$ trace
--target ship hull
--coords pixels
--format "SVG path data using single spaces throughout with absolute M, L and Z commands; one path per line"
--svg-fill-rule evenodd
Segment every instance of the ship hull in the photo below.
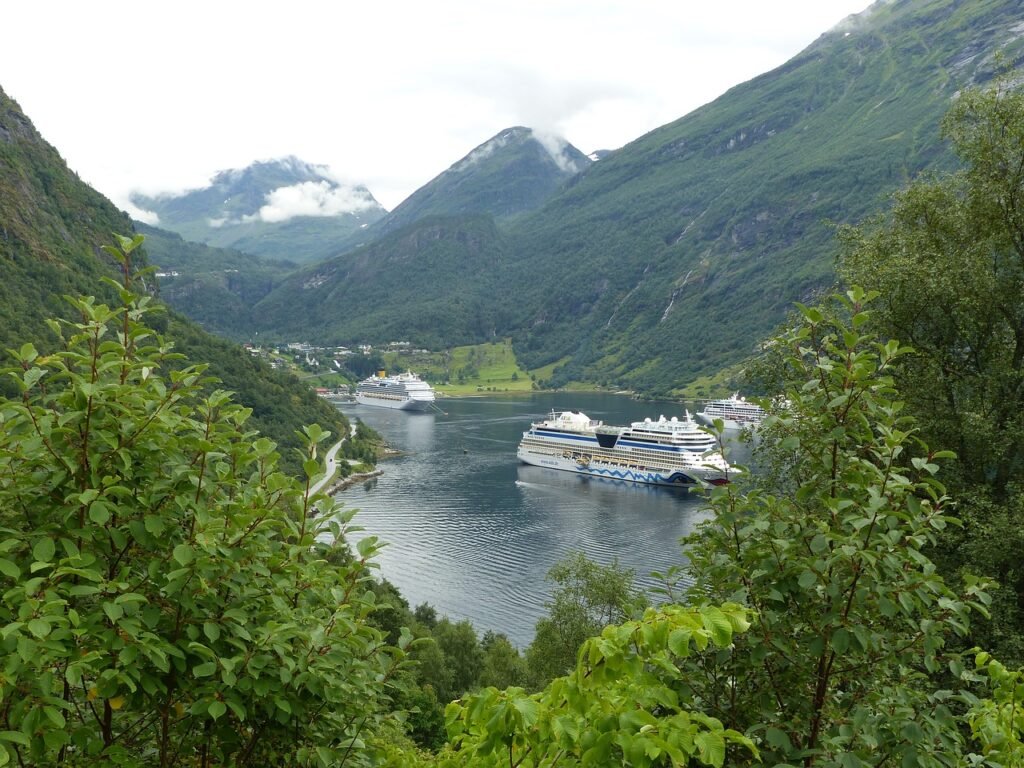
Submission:
M 355 399 L 357 404 L 375 407 L 379 407 L 412 412 L 423 412 L 429 410 L 433 404 L 433 400 L 420 400 L 409 398 L 399 398 L 395 397 L 383 398 L 376 396 L 357 393 Z
M 760 422 L 752 420 L 743 422 L 733 419 L 721 416 L 710 415 L 703 412 L 694 413 L 694 418 L 700 423 L 709 427 L 713 427 L 715 418 L 722 420 L 723 429 L 727 431 L 739 431 L 745 428 L 756 428 Z
M 628 458 L 598 453 L 583 453 L 572 450 L 558 450 L 544 451 L 532 446 L 519 448 L 517 453 L 519 460 L 528 465 L 543 467 L 594 477 L 628 482 L 680 488 L 706 487 L 728 482 L 728 475 L 713 468 L 697 467 L 659 467 L 631 465 Z

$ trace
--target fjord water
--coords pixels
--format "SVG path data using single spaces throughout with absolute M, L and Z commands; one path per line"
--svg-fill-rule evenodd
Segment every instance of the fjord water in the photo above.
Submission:
M 650 574 L 686 562 L 678 540 L 709 514 L 699 493 L 583 477 L 572 473 L 519 464 L 515 451 L 524 430 L 554 410 L 578 409 L 609 424 L 683 415 L 683 407 L 673 403 L 641 403 L 622 395 L 547 393 L 519 397 L 486 397 L 438 400 L 442 413 L 418 414 L 352 404 L 340 404 L 341 411 L 377 430 L 391 447 L 403 452 L 399 457 L 381 462 L 382 477 L 343 490 L 338 497 L 345 507 L 359 510 L 354 522 L 366 529 L 354 538 L 372 533 L 388 543 L 378 558 L 381 575 L 396 585 L 412 607 L 426 601 L 453 620 L 469 619 L 480 634 L 487 630 L 506 633 L 521 649 L 532 640 L 537 619 L 543 615 L 552 585 L 544 579 L 551 566 L 575 550 L 595 561 L 634 569 L 640 586 L 656 585 Z

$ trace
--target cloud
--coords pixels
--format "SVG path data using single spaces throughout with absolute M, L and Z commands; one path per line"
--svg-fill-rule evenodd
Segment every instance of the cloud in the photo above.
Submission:
M 129 203 L 123 206 L 123 210 L 128 213 L 131 218 L 152 226 L 158 226 L 160 222 L 159 215 L 155 212 L 144 209 Z
M 534 130 L 532 135 L 545 150 L 558 167 L 565 173 L 578 173 L 581 169 L 577 162 L 565 153 L 568 143 L 564 138 L 546 131 Z
M 309 216 L 328 217 L 357 212 L 374 207 L 375 201 L 365 189 L 329 185 L 328 181 L 310 182 L 312 181 L 275 189 L 266 196 L 266 202 L 256 214 L 243 217 L 244 222 L 258 220 L 270 223 L 282 222 L 297 216 Z

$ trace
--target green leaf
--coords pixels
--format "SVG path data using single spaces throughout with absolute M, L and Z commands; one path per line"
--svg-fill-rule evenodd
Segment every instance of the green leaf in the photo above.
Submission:
M 24 343 L 17 354 L 19 361 L 26 363 L 31 363 L 39 356 L 33 344 L 29 343 Z
M 108 507 L 106 503 L 97 500 L 90 505 L 88 515 L 91 521 L 98 525 L 105 525 L 109 520 L 111 515 Z
M 536 722 L 539 712 L 539 705 L 534 701 L 528 698 L 520 697 L 513 700 L 513 706 L 522 714 L 525 727 L 530 728 Z
M 359 556 L 364 559 L 371 557 L 378 550 L 378 540 L 376 536 L 367 536 L 361 539 L 360 539 L 356 546 Z
M 64 728 L 66 725 L 66 721 L 64 716 L 58 708 L 51 706 L 44 706 L 43 711 L 47 718 L 58 728 Z
M 728 618 L 716 607 L 713 606 L 702 609 L 701 616 L 705 627 L 711 635 L 712 641 L 717 645 L 721 647 L 727 647 L 732 641 L 732 625 Z
M 692 635 L 692 631 L 681 629 L 675 629 L 669 634 L 668 641 L 668 646 L 671 652 L 680 657 L 688 657 L 690 653 L 690 642 Z
M 833 649 L 840 655 L 845 654 L 849 647 L 850 643 L 851 635 L 845 628 L 839 627 L 832 636 L 830 643 Z
M 49 563 L 53 559 L 55 552 L 55 543 L 51 538 L 47 537 L 39 540 L 33 548 L 33 557 L 37 562 Z
M 725 744 L 723 736 L 721 732 L 713 731 L 702 731 L 696 735 L 694 741 L 698 749 L 699 756 L 702 761 L 717 768 L 721 768 L 724 762 L 725 754 Z
M 102 608 L 112 624 L 116 624 L 123 616 L 124 612 L 122 606 L 113 602 L 104 602 Z
M 180 565 L 186 565 L 192 561 L 193 557 L 193 552 L 191 546 L 186 543 L 181 543 L 174 547 L 173 553 L 173 557 Z
M 194 677 L 204 677 L 213 675 L 216 671 L 217 667 L 217 662 L 211 661 L 197 665 L 193 670 Z
M 165 529 L 164 521 L 158 515 L 147 515 L 144 520 L 144 528 L 150 533 L 157 536 L 161 535 Z
M 39 618 L 34 618 L 28 622 L 27 627 L 33 635 L 39 638 L 43 638 L 50 634 L 51 628 L 49 622 Z
M 10 560 L 4 558 L 0 558 L 0 573 L 13 579 L 18 579 L 21 575 L 21 570 L 15 563 Z
M 214 720 L 216 720 L 225 713 L 227 708 L 223 701 L 215 700 L 209 706 L 207 712 Z
M 768 727 L 765 736 L 767 742 L 775 748 L 785 753 L 792 752 L 792 745 L 788 735 L 783 731 L 774 727 Z

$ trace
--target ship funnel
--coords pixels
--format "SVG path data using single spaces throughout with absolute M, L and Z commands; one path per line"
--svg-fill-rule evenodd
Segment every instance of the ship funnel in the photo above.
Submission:
M 386 371 L 382 369 L 377 371 L 377 376 L 380 378 L 385 378 L 386 372 Z

